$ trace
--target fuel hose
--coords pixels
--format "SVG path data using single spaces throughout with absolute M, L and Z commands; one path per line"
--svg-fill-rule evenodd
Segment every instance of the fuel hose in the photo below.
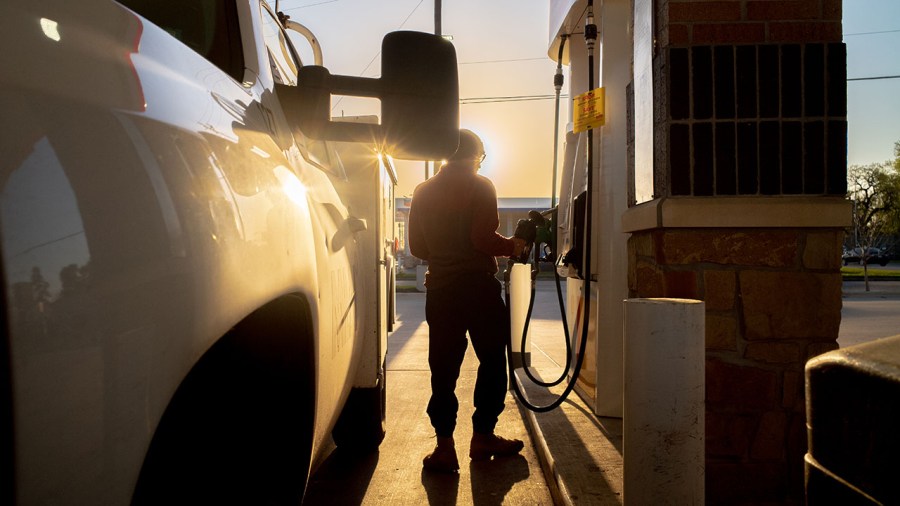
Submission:
M 581 341 L 575 362 L 574 371 L 563 392 L 552 403 L 542 406 L 536 405 L 530 402 L 520 387 L 515 375 L 515 369 L 512 358 L 511 347 L 507 357 L 512 387 L 519 401 L 528 409 L 535 412 L 549 412 L 563 403 L 574 388 L 584 360 L 590 316 L 591 252 L 590 231 L 592 227 L 593 160 L 594 154 L 593 129 L 588 129 L 587 134 L 587 166 L 586 199 L 582 248 L 582 269 L 583 277 Z M 527 365 L 523 364 L 526 375 L 533 382 L 541 386 L 555 386 L 562 382 L 568 375 L 571 364 L 571 347 L 561 290 L 559 273 L 555 272 L 556 285 L 566 339 L 566 365 L 560 378 L 552 382 L 544 382 L 534 377 Z M 597 29 L 593 19 L 593 0 L 588 0 L 586 21 L 584 33 L 588 56 L 588 90 L 594 89 L 594 52 L 597 36 Z M 538 252 L 535 250 L 529 306 L 524 324 L 520 350 L 524 349 L 529 323 L 531 319 L 534 302 L 538 259 Z M 558 83 L 554 135 L 558 133 L 559 90 L 562 86 L 560 69 L 554 81 Z M 510 294 L 509 285 L 511 266 L 508 266 L 505 273 L 507 308 L 510 304 Z M 561 64 L 565 38 L 561 42 L 558 60 Z M 557 142 L 554 138 L 554 164 L 557 158 Z M 555 195 L 555 173 L 551 195 Z

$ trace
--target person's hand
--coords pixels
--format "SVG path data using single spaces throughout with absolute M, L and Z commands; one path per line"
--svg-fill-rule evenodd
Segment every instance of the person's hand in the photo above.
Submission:
M 525 252 L 527 244 L 525 240 L 517 237 L 513 237 L 512 239 L 514 243 L 514 253 L 510 256 L 515 258 L 521 256 Z

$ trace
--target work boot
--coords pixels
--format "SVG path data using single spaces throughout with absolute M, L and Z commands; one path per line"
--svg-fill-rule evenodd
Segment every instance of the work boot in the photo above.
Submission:
M 437 444 L 433 452 L 427 455 L 423 460 L 423 467 L 428 470 L 439 472 L 453 473 L 459 471 L 459 466 L 454 441 L 452 437 L 443 437 L 437 436 Z
M 475 432 L 471 441 L 469 454 L 471 459 L 477 461 L 484 460 L 488 460 L 493 457 L 509 456 L 517 454 L 523 449 L 524 445 L 523 441 L 515 439 L 510 440 L 493 434 L 483 434 Z

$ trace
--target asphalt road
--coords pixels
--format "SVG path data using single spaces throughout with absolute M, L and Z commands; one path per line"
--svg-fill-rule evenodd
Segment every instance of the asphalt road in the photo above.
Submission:
M 844 283 L 842 318 L 838 342 L 842 348 L 884 337 L 900 334 L 900 281 L 870 281 L 870 290 L 866 292 L 863 281 L 849 281 Z

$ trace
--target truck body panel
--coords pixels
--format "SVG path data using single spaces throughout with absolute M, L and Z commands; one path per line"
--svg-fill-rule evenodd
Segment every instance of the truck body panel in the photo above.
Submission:
M 387 334 L 383 322 L 366 330 L 361 322 L 373 317 L 364 306 L 384 307 L 393 262 L 374 232 L 393 234 L 393 222 L 370 231 L 368 265 L 362 265 L 359 222 L 377 218 L 352 214 L 339 188 L 361 184 L 339 167 L 325 165 L 314 152 L 335 152 L 329 142 L 305 138 L 285 120 L 274 85 L 287 79 L 273 70 L 263 31 L 264 22 L 277 24 L 271 11 L 257 0 L 197 3 L 233 11 L 208 11 L 226 28 L 240 27 L 239 41 L 228 44 L 240 54 L 219 55 L 220 61 L 241 63 L 222 69 L 164 28 L 110 0 L 88 0 L 75 3 L 59 1 L 8 2 L 0 10 L 0 102 L 0 222 L 12 399 L 15 502 L 22 503 L 129 503 L 156 429 L 178 387 L 208 349 L 246 317 L 275 299 L 299 296 L 310 308 L 315 370 L 315 424 L 312 436 L 313 456 L 323 448 L 352 384 L 371 384 L 381 371 Z M 372 147 L 363 150 L 385 187 L 373 192 L 368 175 L 364 185 L 374 203 L 392 188 Z M 359 210 L 393 217 L 393 211 L 373 205 Z M 367 368 L 362 369 L 364 343 L 369 341 Z

